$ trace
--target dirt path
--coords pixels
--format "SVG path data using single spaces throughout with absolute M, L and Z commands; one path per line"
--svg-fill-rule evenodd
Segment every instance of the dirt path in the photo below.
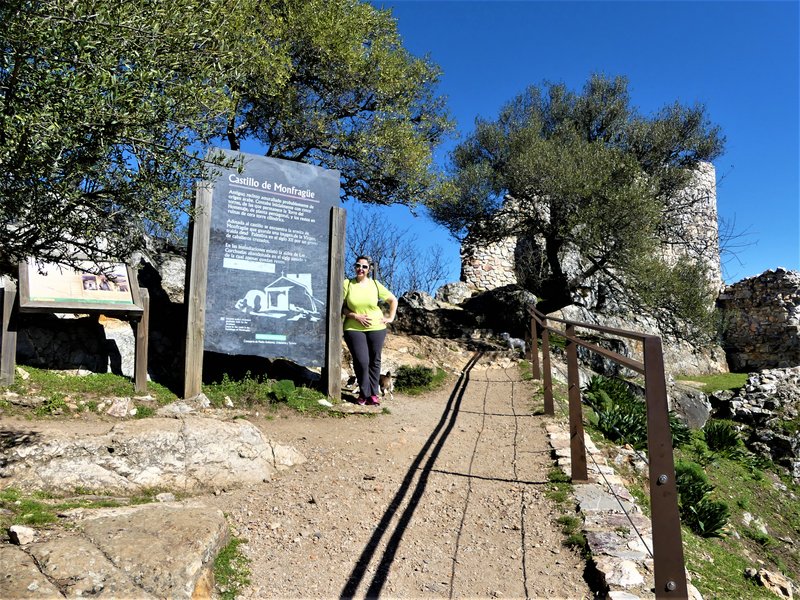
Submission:
M 532 401 L 533 385 L 519 380 L 518 369 L 487 368 L 489 355 L 474 355 L 459 378 L 437 393 L 416 397 L 396 395 L 395 400 L 383 402 L 390 414 L 350 415 L 343 419 L 277 419 L 258 423 L 270 439 L 293 445 L 308 457 L 308 462 L 256 488 L 226 492 L 206 498 L 227 513 L 237 535 L 249 540 L 243 547 L 251 561 L 252 583 L 242 596 L 246 598 L 332 598 L 341 597 L 452 598 L 591 598 L 591 593 L 583 578 L 585 563 L 577 554 L 563 547 L 552 503 L 545 497 L 547 474 L 552 464 L 543 426 L 546 417 L 531 415 L 541 407 Z

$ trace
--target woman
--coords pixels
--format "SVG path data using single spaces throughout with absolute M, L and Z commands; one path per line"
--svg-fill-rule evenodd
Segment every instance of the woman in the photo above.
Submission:
M 369 276 L 372 263 L 368 256 L 357 256 L 354 267 L 355 277 L 344 280 L 344 298 L 342 313 L 344 317 L 344 338 L 353 360 L 356 377 L 359 385 L 358 404 L 379 405 L 379 383 L 382 349 L 386 335 L 386 324 L 394 321 L 397 307 L 397 299 L 387 288 Z M 385 301 L 389 307 L 389 313 L 385 317 L 378 305 L 379 301 Z

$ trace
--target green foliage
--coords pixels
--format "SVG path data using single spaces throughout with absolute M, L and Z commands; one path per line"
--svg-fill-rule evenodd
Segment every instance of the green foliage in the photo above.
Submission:
M 647 449 L 647 417 L 646 406 L 643 400 L 637 397 L 628 385 L 620 379 L 594 376 L 583 389 L 583 397 L 592 410 L 594 415 L 589 417 L 591 423 L 608 439 L 618 443 L 629 444 L 637 450 Z M 669 420 L 674 448 L 686 443 L 691 439 L 690 431 L 674 414 L 670 413 Z
M 675 463 L 676 480 L 679 496 L 679 510 L 683 524 L 699 535 L 706 537 L 720 537 L 730 517 L 730 509 L 727 503 L 709 498 L 714 488 L 700 465 L 693 462 L 680 460 Z
M 231 400 L 236 399 L 234 405 L 248 406 L 255 405 L 268 405 L 272 399 L 271 388 L 267 379 L 259 376 L 254 377 L 248 371 L 242 379 L 233 379 L 226 373 L 220 382 L 203 386 L 203 391 L 215 407 L 225 407 L 226 398 Z
M 446 372 L 439 368 L 435 370 L 431 368 L 422 366 L 414 366 L 402 365 L 397 369 L 395 384 L 395 390 L 412 395 L 435 389 L 441 385 L 446 378 Z
M 27 381 L 17 377 L 11 390 L 22 395 L 41 395 L 52 399 L 49 403 L 54 406 L 60 404 L 58 397 L 64 398 L 68 396 L 90 411 L 96 412 L 99 397 L 123 397 L 136 395 L 134 383 L 130 378 L 109 373 L 96 373 L 80 376 L 66 374 L 62 372 L 24 366 L 29 375 Z M 148 393 L 155 398 L 157 403 L 161 405 L 177 400 L 177 396 L 162 385 L 148 381 Z
M 615 287 L 623 286 L 640 304 L 666 299 L 681 317 L 694 319 L 707 317 L 707 283 L 692 289 L 699 267 L 693 266 L 689 271 L 655 266 L 641 257 L 656 257 L 660 240 L 669 232 L 674 237 L 681 231 L 680 219 L 691 199 L 676 199 L 676 192 L 686 186 L 700 161 L 709 161 L 720 155 L 725 141 L 718 128 L 709 123 L 703 106 L 687 107 L 675 103 L 650 116 L 643 116 L 631 105 L 626 78 L 593 75 L 580 92 L 573 92 L 561 83 L 530 87 L 503 107 L 495 121 L 477 120 L 474 132 L 451 152 L 451 175 L 430 207 L 432 217 L 459 238 L 468 233 L 475 242 L 493 241 L 513 235 L 528 241 L 531 260 L 522 266 L 523 284 L 543 299 L 541 309 L 546 313 L 570 303 L 572 296 L 588 277 L 597 276 Z M 585 259 L 586 269 L 576 275 L 568 272 L 562 260 L 575 252 Z M 646 275 L 660 277 L 659 282 L 648 289 Z M 679 295 L 667 298 L 665 294 L 679 291 Z
M 428 386 L 433 380 L 434 371 L 431 368 L 422 366 L 410 366 L 404 365 L 398 368 L 395 386 L 399 391 L 407 388 L 411 388 Z
M 709 449 L 720 454 L 727 455 L 736 454 L 744 450 L 743 444 L 733 423 L 729 421 L 723 420 L 711 419 L 703 427 L 704 438 Z
M 41 405 L 35 409 L 35 413 L 40 416 L 53 415 L 57 415 L 69 412 L 69 408 L 63 394 L 57 393 L 52 393 L 49 397 L 45 399 Z
M 229 399 L 234 406 L 254 406 L 273 407 L 280 404 L 284 404 L 301 413 L 311 412 L 328 413 L 328 409 L 319 404 L 318 400 L 325 398 L 324 394 L 308 388 L 296 386 L 293 381 L 286 379 L 277 381 L 261 376 L 252 376 L 249 371 L 242 379 L 232 379 L 225 373 L 221 382 L 213 384 L 204 385 L 203 390 L 213 405 L 217 407 L 223 407 Z
M 414 58 L 403 48 L 392 14 L 356 0 L 311 0 L 265 3 L 254 0 L 176 0 L 172 2 L 112 2 L 108 0 L 14 0 L 0 4 L 0 158 L 5 174 L 0 180 L 3 251 L 0 255 L 0 272 L 14 273 L 17 263 L 29 255 L 55 262 L 70 262 L 76 247 L 95 262 L 126 257 L 143 244 L 143 229 L 162 235 L 179 232 L 180 217 L 191 208 L 192 182 L 212 172 L 218 158 L 203 159 L 213 140 L 225 139 L 234 150 L 247 140 L 261 144 L 266 154 L 341 170 L 343 196 L 384 204 L 413 202 L 425 196 L 433 178 L 431 151 L 451 125 L 444 111 L 444 99 L 434 93 L 440 71 L 425 58 Z
M 214 563 L 214 577 L 219 597 L 223 600 L 234 600 L 250 582 L 250 576 L 249 561 L 238 546 L 247 541 L 240 538 L 233 537 L 229 543 L 220 551 Z
M 140 419 L 144 418 L 148 418 L 154 416 L 156 412 L 155 408 L 151 406 L 141 405 L 137 405 L 136 410 L 135 418 Z
M 116 507 L 122 505 L 119 501 L 110 499 L 82 498 L 59 498 L 45 492 L 38 492 L 28 493 L 12 488 L 8 488 L 0 491 L 0 528 L 5 529 L 9 526 L 16 524 L 36 526 L 44 526 L 57 521 L 57 512 L 77 508 L 91 508 Z
M 197 85 L 201 80 L 212 81 L 221 53 L 229 54 L 219 20 L 222 4 L 212 1 L 178 0 L 168 3 L 146 2 L 127 3 L 81 0 L 15 0 L 0 4 L 0 49 L 0 160 L 6 172 L 0 183 L 4 245 L 1 270 L 29 255 L 62 263 L 74 254 L 73 244 L 93 260 L 130 255 L 142 238 L 134 231 L 144 220 L 169 231 L 175 227 L 175 212 L 187 209 L 191 179 L 203 171 L 193 145 L 209 133 L 210 117 L 230 103 L 222 87 Z

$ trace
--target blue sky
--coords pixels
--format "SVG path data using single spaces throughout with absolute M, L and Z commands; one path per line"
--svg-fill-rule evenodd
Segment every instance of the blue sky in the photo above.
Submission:
M 392 10 L 405 47 L 415 55 L 427 55 L 444 70 L 439 91 L 447 97 L 461 136 L 471 131 L 476 117 L 495 119 L 500 107 L 531 84 L 561 82 L 578 91 L 593 72 L 627 76 L 632 102 L 645 115 L 677 100 L 685 104 L 704 103 L 711 121 L 720 125 L 727 138 L 726 153 L 715 161 L 718 184 L 717 196 L 719 215 L 746 235 L 738 241 L 737 257 L 725 261 L 724 276 L 728 284 L 779 266 L 800 271 L 800 178 L 798 174 L 800 127 L 799 38 L 800 4 L 797 0 L 772 2 L 608 1 L 465 1 L 399 0 L 371 3 Z M 420 239 L 443 246 L 452 271 L 447 281 L 459 280 L 458 244 L 444 231 L 423 218 L 413 219 L 404 208 L 391 208 L 392 217 L 413 227 Z M 442 161 L 455 142 L 453 138 L 438 151 L 437 160 Z

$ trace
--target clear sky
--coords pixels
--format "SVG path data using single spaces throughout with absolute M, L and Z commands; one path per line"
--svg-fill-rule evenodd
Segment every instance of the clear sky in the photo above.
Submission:
M 731 283 L 779 266 L 800 271 L 799 91 L 800 3 L 796 0 L 767 2 L 628 1 L 498 1 L 390 0 L 371 4 L 392 10 L 405 47 L 415 55 L 427 55 L 444 70 L 439 91 L 446 96 L 460 135 L 469 134 L 477 116 L 494 120 L 501 106 L 532 84 L 561 81 L 577 92 L 594 72 L 627 76 L 632 103 L 645 115 L 677 100 L 685 104 L 703 103 L 712 122 L 720 125 L 727 138 L 726 153 L 715 161 L 718 183 L 717 198 L 720 217 L 745 236 L 735 241 L 737 258 L 728 258 L 723 266 L 726 283 Z M 419 217 L 412 224 L 420 239 L 443 246 L 451 264 L 450 282 L 459 280 L 458 245 L 444 230 Z M 391 214 L 401 222 L 412 222 L 405 209 L 393 209 Z M 456 140 L 449 140 L 436 155 L 441 162 Z

